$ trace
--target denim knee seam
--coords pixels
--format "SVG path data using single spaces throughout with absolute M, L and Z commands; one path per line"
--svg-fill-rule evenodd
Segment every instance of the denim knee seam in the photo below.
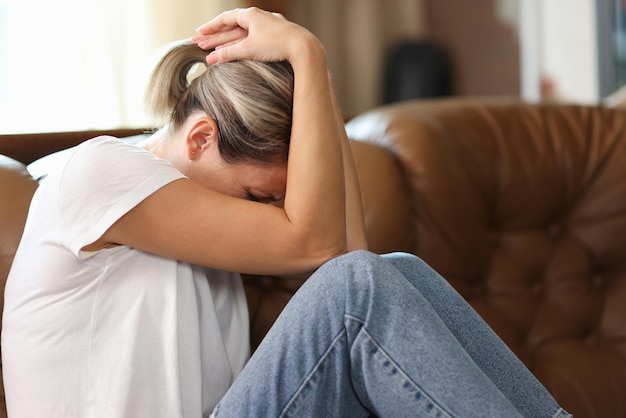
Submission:
M 572 414 L 571 414 L 562 408 L 560 407 L 558 407 L 558 408 L 554 415 L 553 414 L 553 418 L 571 418 L 572 416 Z
M 324 353 L 322 354 L 317 362 L 306 377 L 303 380 L 301 384 L 294 393 L 280 413 L 279 417 L 283 417 L 287 415 L 289 410 L 294 403 L 297 399 L 303 392 L 305 388 L 311 381 L 313 377 L 317 372 L 324 361 L 329 355 L 335 346 L 337 345 L 341 338 L 345 337 L 347 331 L 343 330 L 338 334 L 333 339 Z
M 390 376 L 398 381 L 402 388 L 414 393 L 413 397 L 418 405 L 422 406 L 426 411 L 430 415 L 441 418 L 451 418 L 450 414 L 444 410 L 442 406 L 429 396 L 427 392 L 423 390 L 418 383 L 411 379 L 408 375 L 392 358 L 364 327 L 359 332 L 365 336 L 368 343 L 372 346 L 368 348 L 368 354 L 380 364 L 385 372 L 390 374 Z

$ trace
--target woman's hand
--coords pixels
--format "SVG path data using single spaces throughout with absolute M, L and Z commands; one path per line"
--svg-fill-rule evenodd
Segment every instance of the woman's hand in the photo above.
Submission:
M 216 49 L 207 56 L 207 62 L 211 64 L 231 61 L 239 59 L 250 59 L 260 61 L 276 61 L 287 60 L 293 63 L 302 48 L 313 48 L 325 54 L 320 42 L 309 32 L 297 24 L 287 21 L 282 15 L 268 12 L 253 7 L 246 9 L 237 9 L 225 12 L 197 29 L 198 35 L 191 39 L 202 49 Z

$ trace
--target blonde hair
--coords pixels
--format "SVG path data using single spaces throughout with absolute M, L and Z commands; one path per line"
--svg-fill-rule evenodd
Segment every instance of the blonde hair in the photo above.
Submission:
M 205 60 L 208 52 L 188 42 L 174 47 L 158 63 L 151 77 L 146 96 L 147 105 L 155 116 L 169 116 L 171 127 L 176 130 L 195 112 L 202 111 L 216 121 L 219 131 L 219 150 L 225 161 L 232 163 L 245 161 L 262 162 L 273 162 L 286 161 L 291 129 L 294 75 L 290 64 L 286 62 L 269 63 L 244 60 L 206 66 Z M 190 75 L 197 64 L 205 65 L 207 70 L 189 82 Z

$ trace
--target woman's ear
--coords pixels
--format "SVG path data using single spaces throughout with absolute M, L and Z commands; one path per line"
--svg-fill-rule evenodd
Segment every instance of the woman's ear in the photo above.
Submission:
M 219 136 L 217 123 L 211 117 L 198 117 L 190 126 L 185 137 L 187 154 L 187 158 L 190 160 L 194 160 L 200 156 L 200 154 L 213 145 L 217 146 Z

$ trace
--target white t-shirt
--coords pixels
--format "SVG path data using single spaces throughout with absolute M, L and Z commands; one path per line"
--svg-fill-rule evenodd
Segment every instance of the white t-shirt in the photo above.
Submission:
M 84 246 L 95 241 L 117 220 L 144 199 L 165 185 L 184 176 L 171 165 L 141 148 L 110 137 L 99 137 L 82 144 L 70 152 L 66 164 L 48 175 L 34 196 L 23 236 L 7 281 L 3 316 L 2 343 L 3 373 L 9 416 L 13 418 L 54 417 L 168 417 L 194 417 L 207 416 L 241 370 L 249 354 L 247 307 L 240 276 L 169 259 L 124 246 L 92 252 L 80 251 Z

